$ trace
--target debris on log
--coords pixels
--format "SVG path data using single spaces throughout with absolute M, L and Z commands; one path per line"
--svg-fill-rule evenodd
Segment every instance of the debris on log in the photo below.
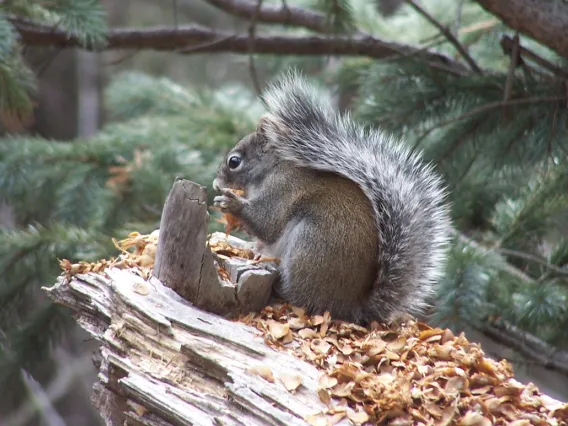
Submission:
M 93 401 L 108 425 L 343 425 L 382 424 L 405 425 L 567 425 L 568 405 L 547 397 L 532 384 L 523 385 L 515 380 L 509 362 L 488 359 L 478 345 L 469 342 L 463 334 L 456 336 L 449 330 L 438 329 L 410 320 L 396 328 L 373 324 L 368 328 L 332 319 L 329 314 L 310 316 L 303 309 L 272 301 L 268 306 L 272 280 L 276 278 L 276 264 L 259 259 L 248 243 L 221 233 L 213 234 L 209 239 L 199 230 L 170 232 L 171 238 L 199 238 L 195 245 L 180 240 L 176 246 L 183 252 L 171 255 L 174 259 L 194 259 L 192 268 L 201 268 L 203 259 L 210 259 L 215 274 L 200 275 L 174 264 L 165 274 L 173 247 L 165 248 L 158 263 L 164 238 L 162 229 L 149 235 L 131 234 L 127 239 L 115 243 L 121 253 L 117 258 L 93 263 L 61 261 L 63 273 L 53 287 L 44 289 L 55 302 L 69 307 L 80 325 L 102 344 L 95 361 L 100 380 L 94 386 Z M 183 203 L 203 212 L 203 194 L 197 191 Z M 217 291 L 230 304 L 220 304 L 210 300 Z M 207 308 L 223 310 L 231 319 L 207 312 Z M 187 301 L 178 291 L 195 298 Z M 168 287 L 157 276 L 169 280 Z M 168 223 L 163 216 L 162 226 Z

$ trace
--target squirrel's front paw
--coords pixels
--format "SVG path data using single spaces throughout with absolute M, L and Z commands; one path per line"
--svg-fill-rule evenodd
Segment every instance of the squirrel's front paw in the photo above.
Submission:
M 223 195 L 217 196 L 214 199 L 214 206 L 220 208 L 223 213 L 239 213 L 243 209 L 246 204 L 246 200 L 240 197 L 233 192 L 229 189 L 222 189 L 221 191 Z

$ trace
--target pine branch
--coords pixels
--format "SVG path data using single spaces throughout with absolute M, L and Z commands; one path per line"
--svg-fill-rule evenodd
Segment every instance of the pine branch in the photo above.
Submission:
M 227 52 L 245 54 L 249 54 L 250 40 L 248 34 L 238 34 L 220 31 L 200 26 L 190 25 L 176 28 L 166 27 L 119 29 L 109 30 L 107 37 L 107 43 L 103 50 L 143 49 L 162 51 L 169 51 L 186 54 Z M 262 35 L 255 35 L 254 45 L 256 54 L 303 55 L 327 55 L 366 56 L 380 59 L 397 55 L 407 55 L 420 50 L 412 46 L 382 40 L 374 37 L 357 35 L 349 37 L 300 36 Z M 78 38 L 61 30 L 34 24 L 27 20 L 11 20 L 20 35 L 20 42 L 27 46 L 48 46 L 60 48 L 82 47 Z M 429 66 L 457 75 L 466 75 L 468 71 L 462 64 L 444 55 L 433 52 L 420 52 L 419 56 Z M 85 49 L 97 50 L 90 46 Z
M 499 243 L 500 247 L 529 251 L 535 250 L 551 232 L 562 231 L 562 224 L 557 222 L 559 215 L 564 217 L 568 204 L 568 198 L 565 193 L 568 185 L 568 171 L 562 163 L 548 170 L 546 175 L 535 175 L 524 188 L 520 188 L 516 197 L 507 196 L 496 205 L 492 221 L 493 225 L 499 236 Z M 543 127 L 548 127 L 546 122 Z
M 0 60 L 5 61 L 13 52 L 14 47 L 16 43 L 16 35 L 14 30 L 11 24 L 6 20 L 4 16 L 0 15 Z
M 35 76 L 19 54 L 14 54 L 4 58 L 0 58 L 0 119 L 8 125 L 14 125 L 18 123 L 23 122 L 31 118 L 34 105 L 30 95 L 36 95 Z
M 80 40 L 83 45 L 92 47 L 104 43 L 107 26 L 106 13 L 100 1 L 96 0 L 52 0 L 47 2 L 19 1 L 7 1 L 2 3 L 2 14 L 7 20 L 18 19 L 25 19 L 68 32 Z
M 53 19 L 48 20 L 47 24 L 57 23 L 58 27 L 78 37 L 83 45 L 95 45 L 103 43 L 107 29 L 106 13 L 100 1 L 94 0 L 52 0 L 49 2 L 44 2 L 43 5 Z
M 257 2 L 248 0 L 205 0 L 206 2 L 228 14 L 248 20 L 252 19 L 256 15 L 259 22 L 270 24 L 281 24 L 287 26 L 291 26 L 302 27 L 320 33 L 330 33 L 332 30 L 327 23 L 324 15 L 314 11 L 284 4 L 277 6 L 268 4 L 263 6 L 257 11 Z
M 411 7 L 423 16 L 443 34 L 448 40 L 456 49 L 468 64 L 473 71 L 479 74 L 482 74 L 482 70 L 476 63 L 466 50 L 448 28 L 439 23 L 439 22 L 424 9 L 412 0 L 405 0 Z
M 549 260 L 552 264 L 563 266 L 568 266 L 568 238 L 563 238 L 552 250 Z
M 534 285 L 538 284 L 535 280 L 516 267 L 508 263 L 504 263 L 503 267 L 503 271 L 518 279 L 525 284 Z M 460 242 L 464 244 L 469 245 L 478 250 L 488 251 L 490 249 L 482 246 L 482 245 L 467 236 L 456 231 L 454 235 Z
M 319 0 L 316 4 L 318 9 L 323 11 L 325 14 L 326 23 L 330 26 L 334 35 L 337 35 L 343 33 L 356 33 L 356 25 L 354 21 L 353 12 L 350 2 L 350 0 Z
M 516 250 L 509 249 L 503 248 L 499 248 L 498 251 L 502 254 L 506 256 L 516 257 L 522 259 L 532 262 L 537 263 L 543 266 L 551 271 L 556 275 L 564 277 L 568 277 L 568 270 L 549 263 L 546 260 L 534 255 Z
M 499 101 L 488 103 L 458 116 L 445 120 L 426 130 L 425 135 L 436 129 L 461 120 L 495 109 L 508 106 L 530 104 L 547 103 L 564 102 L 568 100 L 568 96 L 536 96 L 534 97 L 514 99 L 507 101 Z

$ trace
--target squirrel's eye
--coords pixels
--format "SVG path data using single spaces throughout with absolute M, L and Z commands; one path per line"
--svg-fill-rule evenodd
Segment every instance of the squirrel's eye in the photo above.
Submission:
M 228 165 L 230 169 L 236 169 L 241 163 L 241 158 L 238 156 L 231 156 L 228 161 Z

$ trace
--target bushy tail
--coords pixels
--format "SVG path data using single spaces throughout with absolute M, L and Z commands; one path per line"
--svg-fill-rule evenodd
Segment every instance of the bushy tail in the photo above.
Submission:
M 357 183 L 372 202 L 374 208 L 379 241 L 378 276 L 368 304 L 364 309 L 366 320 L 390 320 L 402 313 L 419 314 L 426 306 L 426 300 L 434 291 L 445 266 L 446 251 L 451 229 L 448 207 L 445 203 L 445 189 L 438 175 L 415 154 L 393 137 L 357 124 L 347 115 L 343 116 L 333 110 L 331 100 L 294 71 L 282 77 L 265 92 L 264 99 L 269 112 L 282 127 L 283 132 L 270 138 L 282 157 L 298 165 L 339 174 Z

